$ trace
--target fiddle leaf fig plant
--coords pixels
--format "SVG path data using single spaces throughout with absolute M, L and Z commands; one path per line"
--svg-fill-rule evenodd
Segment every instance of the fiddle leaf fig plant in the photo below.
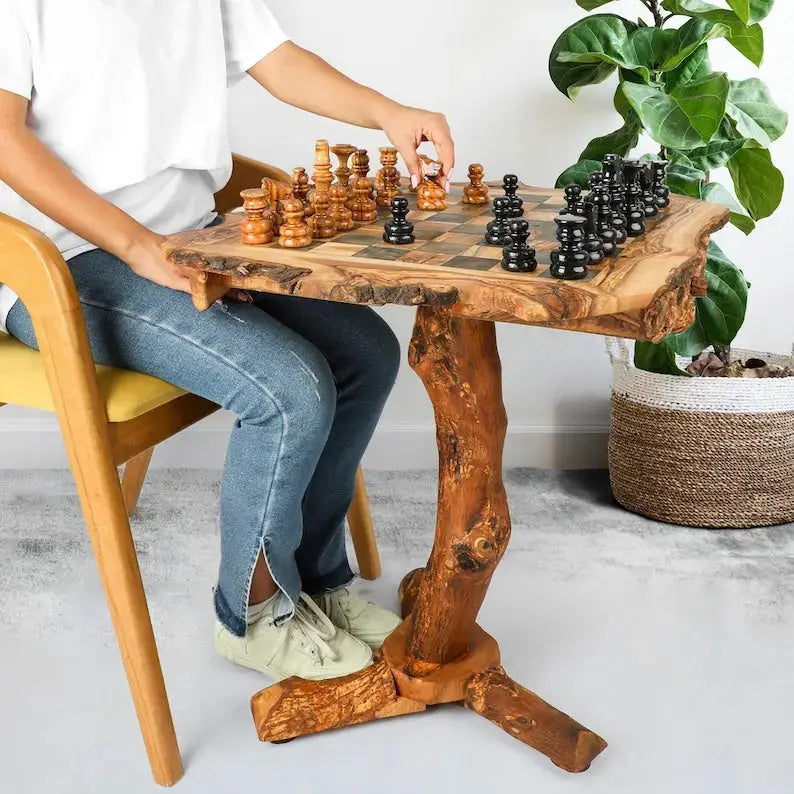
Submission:
M 768 147 L 786 131 L 788 115 L 775 104 L 766 85 L 758 78 L 734 80 L 711 65 L 710 43 L 722 38 L 757 67 L 765 54 L 763 23 L 772 10 L 775 0 L 638 0 L 640 15 L 636 22 L 613 13 L 591 13 L 565 30 L 553 46 L 548 67 L 556 88 L 574 101 L 582 88 L 615 77 L 618 85 L 612 102 L 623 123 L 618 129 L 596 138 L 586 145 L 576 162 L 559 176 L 557 187 L 573 183 L 586 186 L 588 173 L 599 169 L 604 155 L 612 152 L 625 158 L 637 148 L 643 134 L 659 145 L 655 154 L 669 159 L 668 182 L 672 192 L 721 204 L 730 209 L 730 222 L 746 234 L 777 210 L 782 198 L 785 180 L 773 161 Z M 696 319 L 692 327 L 657 344 L 638 342 L 635 348 L 635 365 L 650 372 L 688 375 L 678 364 L 678 357 L 695 357 L 711 347 L 728 364 L 730 347 L 745 318 L 749 286 L 740 270 L 713 241 L 709 246 L 706 268 L 708 296 L 696 299 Z M 581 8 L 590 13 L 611 4 L 614 0 L 575 0 Z M 730 187 L 714 180 L 713 174 L 722 168 L 730 182 Z

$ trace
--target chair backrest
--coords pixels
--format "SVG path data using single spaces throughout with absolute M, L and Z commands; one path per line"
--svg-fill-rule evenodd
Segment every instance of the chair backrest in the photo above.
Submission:
M 216 211 L 224 213 L 242 205 L 240 194 L 241 190 L 258 187 L 264 177 L 287 184 L 291 182 L 289 174 L 278 168 L 241 155 L 233 154 L 233 170 L 229 182 L 215 195 Z

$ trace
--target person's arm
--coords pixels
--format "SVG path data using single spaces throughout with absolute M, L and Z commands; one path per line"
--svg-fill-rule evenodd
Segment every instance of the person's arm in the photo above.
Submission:
M 383 130 L 402 156 L 416 185 L 422 175 L 417 150 L 422 141 L 430 141 L 435 145 L 442 168 L 442 179 L 448 183 L 455 160 L 455 150 L 448 123 L 443 115 L 398 104 L 375 91 L 351 80 L 316 55 L 289 41 L 278 47 L 248 70 L 249 74 L 276 98 L 289 104 L 316 114 L 359 126 Z
M 100 248 L 108 251 L 127 263 L 135 273 L 158 284 L 189 293 L 189 282 L 183 270 L 164 259 L 159 244 L 164 238 L 148 229 L 83 184 L 53 152 L 44 145 L 26 125 L 28 101 L 25 97 L 0 88 L 0 179 L 37 209 L 61 225 Z

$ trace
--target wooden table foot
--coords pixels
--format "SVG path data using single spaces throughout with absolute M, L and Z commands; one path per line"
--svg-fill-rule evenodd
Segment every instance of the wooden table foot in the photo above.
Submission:
M 260 741 L 278 742 L 331 729 L 425 710 L 425 704 L 415 702 L 398 694 L 391 671 L 384 661 L 378 660 L 370 667 L 345 677 L 323 681 L 310 681 L 294 677 L 273 685 L 255 694 L 251 700 L 251 710 Z
M 599 736 L 511 679 L 501 666 L 494 666 L 472 677 L 466 689 L 464 705 L 497 725 L 512 736 L 544 754 L 556 765 L 569 772 L 581 772 L 587 770 L 594 758 L 606 748 L 607 743 Z

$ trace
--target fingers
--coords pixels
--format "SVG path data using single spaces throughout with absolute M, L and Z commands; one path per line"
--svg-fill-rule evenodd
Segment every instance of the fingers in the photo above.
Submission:
M 407 167 L 411 180 L 412 187 L 416 188 L 421 180 L 422 172 L 416 144 L 415 140 L 408 138 L 401 139 L 395 143 Z
M 425 132 L 426 137 L 432 141 L 436 149 L 438 159 L 442 166 L 442 177 L 445 181 L 448 190 L 455 162 L 455 146 L 446 118 L 440 114 L 434 114 Z

